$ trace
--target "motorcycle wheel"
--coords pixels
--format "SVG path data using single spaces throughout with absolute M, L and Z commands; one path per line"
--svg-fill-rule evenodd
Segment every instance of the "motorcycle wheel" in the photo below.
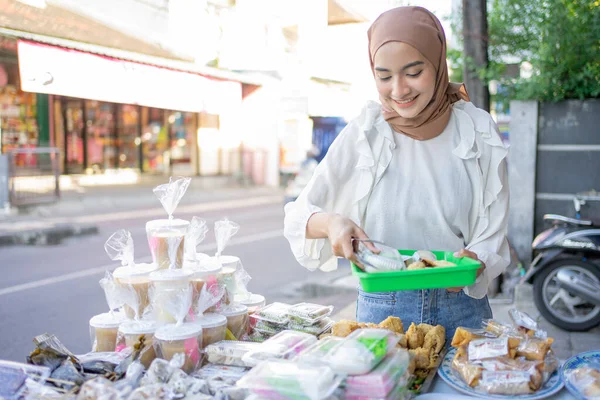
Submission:
M 587 302 L 559 287 L 556 280 L 556 274 L 561 270 L 568 270 L 581 275 L 596 282 L 600 282 L 600 268 L 593 264 L 575 259 L 561 259 L 553 262 L 544 268 L 534 279 L 533 286 L 534 302 L 540 313 L 551 323 L 567 331 L 586 331 L 600 324 L 600 306 Z

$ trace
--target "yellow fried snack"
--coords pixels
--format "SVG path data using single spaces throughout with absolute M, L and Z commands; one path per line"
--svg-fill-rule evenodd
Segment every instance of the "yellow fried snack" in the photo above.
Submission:
M 456 330 L 451 343 L 451 346 L 455 347 L 466 346 L 470 341 L 478 339 L 484 338 L 484 336 L 476 334 L 469 330 L 459 326 Z
M 410 349 L 409 352 L 413 357 L 415 364 L 416 369 L 425 369 L 429 368 L 430 362 L 429 355 L 430 355 L 428 350 L 422 348 L 418 348 L 416 349 Z
M 396 335 L 400 338 L 399 343 L 398 341 L 397 347 L 400 347 L 406 349 L 408 348 L 408 344 L 406 335 L 397 333 Z
M 423 331 L 418 329 L 414 323 L 411 323 L 410 327 L 406 333 L 408 345 L 408 349 L 416 349 L 422 346 L 424 342 L 424 336 Z
M 445 329 L 442 325 L 437 325 L 428 331 L 424 338 L 423 348 L 432 350 L 434 354 L 438 355 L 443 348 L 445 343 Z
M 524 357 L 528 360 L 536 360 L 543 361 L 554 340 L 553 338 L 549 338 L 545 340 L 537 338 L 528 338 L 528 339 L 521 341 L 516 349 L 516 355 Z
M 379 325 L 372 323 L 360 323 L 358 324 L 360 329 L 378 329 L 379 327 Z
M 359 329 L 360 325 L 357 322 L 348 320 L 342 320 L 333 324 L 332 331 L 332 335 L 339 337 L 346 337 L 355 330 Z
M 387 329 L 396 333 L 404 334 L 404 328 L 401 319 L 397 317 L 391 316 L 390 316 L 387 318 L 379 324 L 379 328 L 386 329 Z
M 432 328 L 433 330 L 434 326 L 429 324 L 423 323 L 421 323 L 417 325 L 417 329 L 421 330 L 425 336 Z
M 416 261 L 418 262 L 414 262 L 409 265 L 406 270 L 416 270 L 425 269 L 426 267 L 425 263 L 421 261 Z
M 456 371 L 461 377 L 465 383 L 472 387 L 477 386 L 482 375 L 483 369 L 482 367 L 468 362 L 468 355 L 467 350 L 465 346 L 460 346 L 457 350 L 452 362 L 452 369 Z
M 521 341 L 521 339 L 516 337 L 509 337 L 508 340 L 509 355 L 511 358 L 515 358 L 517 354 Z

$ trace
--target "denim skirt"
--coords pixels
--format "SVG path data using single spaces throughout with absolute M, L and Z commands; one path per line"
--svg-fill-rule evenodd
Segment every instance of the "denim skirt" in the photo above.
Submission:
M 457 327 L 481 328 L 482 320 L 492 318 L 492 313 L 487 296 L 481 299 L 475 299 L 468 296 L 462 291 L 456 292 L 449 292 L 445 289 L 436 289 L 388 292 L 366 293 L 359 286 L 356 313 L 356 321 L 361 322 L 369 322 L 378 324 L 389 316 L 395 316 L 400 318 L 406 331 L 412 322 L 416 324 L 425 323 L 432 325 L 441 325 L 445 327 L 447 341 L 450 342 Z

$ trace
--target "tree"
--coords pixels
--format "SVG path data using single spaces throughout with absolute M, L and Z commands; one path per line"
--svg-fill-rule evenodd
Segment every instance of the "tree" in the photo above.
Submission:
M 480 75 L 479 70 L 485 70 L 488 66 L 488 35 L 487 12 L 486 0 L 462 0 L 462 7 L 463 42 L 464 50 L 464 58 L 469 61 L 464 63 L 464 80 L 472 102 L 478 107 L 489 111 L 489 97 L 488 82 Z

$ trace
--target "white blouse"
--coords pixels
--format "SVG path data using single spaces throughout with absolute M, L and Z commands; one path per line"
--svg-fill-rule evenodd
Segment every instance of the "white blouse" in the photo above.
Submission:
M 284 233 L 298 262 L 310 270 L 321 269 L 328 272 L 337 268 L 337 262 L 328 239 L 306 239 L 306 223 L 314 212 L 328 212 L 347 216 L 364 229 L 369 237 L 397 248 L 454 251 L 464 247 L 476 253 L 486 265 L 486 270 L 473 285 L 464 289 L 466 294 L 475 298 L 485 297 L 489 282 L 501 274 L 511 261 L 506 235 L 508 220 L 508 179 L 506 171 L 507 148 L 503 145 L 491 116 L 468 102 L 460 101 L 454 104 L 450 120 L 444 132 L 431 140 L 419 141 L 394 132 L 381 114 L 381 105 L 370 101 L 363 109 L 361 115 L 349 123 L 332 144 L 326 156 L 317 168 L 311 180 L 296 201 L 286 205 Z

